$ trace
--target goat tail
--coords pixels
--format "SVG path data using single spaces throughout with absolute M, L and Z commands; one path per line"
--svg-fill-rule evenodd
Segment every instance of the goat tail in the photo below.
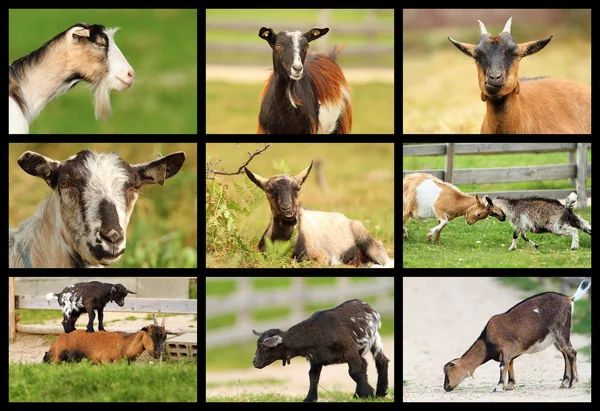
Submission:
M 50 300 L 56 299 L 57 300 L 58 300 L 58 296 L 54 293 L 48 293 L 46 294 L 46 298 L 48 301 L 48 305 L 50 305 Z
M 583 295 L 587 294 L 591 286 L 591 281 L 585 280 L 584 280 L 580 283 L 579 287 L 574 295 L 571 299 L 573 300 L 571 301 L 575 301 L 582 297 Z
M 569 194 L 565 201 L 565 208 L 568 209 L 572 210 L 577 200 L 577 194 L 573 192 L 574 193 Z

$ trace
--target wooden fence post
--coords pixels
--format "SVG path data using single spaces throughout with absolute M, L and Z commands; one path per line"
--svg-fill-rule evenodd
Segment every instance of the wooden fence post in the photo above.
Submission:
M 576 164 L 576 151 L 568 151 L 568 163 L 571 164 Z M 569 184 L 570 186 L 575 188 L 576 186 L 576 179 L 574 178 L 570 178 L 569 180 Z
M 587 147 L 588 143 L 577 143 L 577 179 L 576 190 L 578 199 L 576 204 L 577 208 L 582 208 L 587 207 L 586 187 L 587 173 Z
M 446 148 L 446 163 L 444 177 L 444 181 L 449 182 L 447 183 L 452 183 L 453 179 L 453 175 L 454 151 L 454 147 L 455 143 L 447 143 Z
M 8 277 L 9 285 L 9 308 L 8 312 L 9 318 L 9 341 L 14 342 L 16 337 L 15 304 L 15 277 Z

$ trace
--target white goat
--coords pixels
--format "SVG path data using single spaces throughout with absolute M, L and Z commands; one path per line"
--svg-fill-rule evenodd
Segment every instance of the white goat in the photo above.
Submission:
M 147 162 L 135 165 L 128 164 L 115 153 L 98 154 L 85 149 L 63 162 L 54 160 L 30 151 L 24 152 L 18 160 L 20 167 L 29 174 L 43 179 L 53 190 L 50 196 L 43 201 L 34 215 L 21 223 L 18 229 L 9 230 L 9 268 L 85 268 L 107 266 L 117 261 L 124 252 L 126 243 L 126 229 L 141 187 L 146 184 L 156 184 L 164 185 L 164 181 L 178 173 L 185 160 L 185 153 L 178 152 Z
M 9 134 L 29 134 L 29 125 L 52 99 L 66 92 L 82 80 L 90 83 L 93 93 L 96 119 L 107 119 L 111 114 L 110 91 L 114 89 L 122 91 L 132 87 L 136 74 L 114 41 L 114 35 L 118 28 L 108 29 L 101 25 L 90 25 L 83 23 L 78 23 L 53 38 L 36 50 L 9 65 Z
M 409 237 L 405 226 L 410 217 L 417 220 L 436 217 L 440 223 L 425 236 L 430 242 L 435 234 L 434 242 L 438 244 L 441 232 L 451 219 L 463 216 L 468 224 L 471 225 L 482 219 L 486 218 L 490 215 L 504 221 L 505 217 L 503 211 L 493 204 L 491 199 L 486 195 L 481 201 L 478 195 L 472 196 L 463 193 L 454 185 L 444 182 L 431 174 L 423 173 L 413 173 L 403 178 L 403 241 Z

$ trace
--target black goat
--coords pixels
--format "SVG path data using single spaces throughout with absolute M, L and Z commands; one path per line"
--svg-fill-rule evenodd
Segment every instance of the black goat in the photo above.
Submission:
M 363 358 L 370 349 L 375 361 L 378 373 L 378 379 L 376 393 L 377 397 L 385 397 L 388 386 L 388 359 L 382 351 L 383 345 L 378 330 L 381 326 L 380 315 L 365 302 L 356 299 L 345 302 L 334 308 L 315 312 L 310 318 L 290 328 L 287 332 L 277 329 L 272 329 L 259 333 L 253 330 L 254 335 L 259 335 L 256 352 L 253 358 L 253 367 L 261 369 L 277 360 L 282 360 L 284 366 L 290 363 L 290 359 L 297 356 L 305 357 L 310 363 L 311 367 L 309 372 L 310 388 L 304 402 L 315 402 L 318 398 L 317 389 L 321 371 L 323 366 L 334 364 L 348 363 L 350 377 L 357 383 L 355 395 L 361 398 L 374 397 L 374 391 L 367 379 L 367 361 Z
M 95 318 L 94 309 L 98 312 L 99 325 L 98 327 L 99 331 L 105 331 L 103 324 L 103 310 L 107 303 L 113 301 L 121 307 L 124 305 L 124 299 L 128 293 L 137 294 L 129 290 L 121 284 L 112 284 L 93 281 L 86 283 L 79 283 L 67 286 L 60 294 L 50 293 L 46 294 L 46 300 L 57 299 L 62 309 L 64 318 L 62 323 L 66 334 L 76 330 L 75 324 L 80 315 L 87 312 L 89 316 L 89 321 L 87 328 L 87 333 L 94 333 L 93 322 Z

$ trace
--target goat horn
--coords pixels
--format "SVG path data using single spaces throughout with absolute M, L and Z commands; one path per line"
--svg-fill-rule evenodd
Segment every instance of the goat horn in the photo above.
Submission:
M 165 326 L 165 317 L 163 317 L 161 323 L 161 327 L 164 328 Z
M 128 293 L 136 294 L 136 292 L 134 292 L 128 289 L 125 290 L 127 290 L 127 294 Z
M 512 21 L 512 17 L 510 17 L 507 22 L 505 26 L 503 31 L 501 32 L 505 32 L 509 34 L 510 34 L 510 32 Z
M 488 34 L 488 32 L 484 24 L 480 20 L 476 20 L 478 21 L 481 32 L 481 34 Z
M 157 326 L 158 326 L 158 323 L 156 319 L 155 314 L 153 314 L 154 325 Z
M 254 329 L 252 330 L 254 335 L 261 336 L 259 335 L 263 334 L 256 331 Z

